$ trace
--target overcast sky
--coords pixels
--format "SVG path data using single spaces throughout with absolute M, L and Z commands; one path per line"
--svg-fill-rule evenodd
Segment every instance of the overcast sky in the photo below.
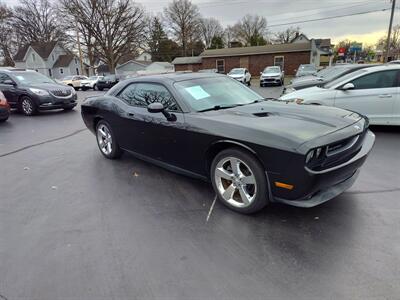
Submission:
M 206 17 L 214 17 L 220 20 L 224 26 L 233 24 L 247 13 L 252 14 L 258 14 L 266 17 L 269 25 L 296 22 L 305 20 L 329 17 L 342 15 L 390 8 L 391 4 L 390 0 L 331 0 L 327 1 L 323 0 L 213 0 L 192 0 L 199 8 L 202 15 Z M 362 42 L 370 44 L 375 44 L 376 40 L 386 32 L 389 22 L 390 10 L 359 15 L 344 17 L 306 23 L 270 27 L 270 31 L 278 31 L 290 26 L 300 26 L 301 30 L 308 36 L 312 38 L 331 38 L 334 43 L 341 39 L 346 38 L 355 39 Z M 135 2 L 140 3 L 145 7 L 147 11 L 154 13 L 162 12 L 164 7 L 171 1 L 167 0 L 136 0 Z M 394 24 L 400 22 L 398 15 L 400 11 L 396 8 Z M 18 0 L 5 0 L 5 2 L 11 5 L 18 3 Z

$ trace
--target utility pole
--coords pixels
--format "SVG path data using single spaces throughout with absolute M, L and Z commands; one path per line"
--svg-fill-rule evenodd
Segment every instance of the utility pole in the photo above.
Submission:
M 390 47 L 390 42 L 392 26 L 393 21 L 394 13 L 396 2 L 396 0 L 391 0 L 392 2 L 391 14 L 389 26 L 388 31 L 388 33 L 386 45 L 386 51 L 385 62 L 388 62 L 388 59 Z
M 84 71 L 83 64 L 83 60 L 81 47 L 79 33 L 78 26 L 78 22 L 76 22 L 76 30 L 77 42 L 79 54 L 80 64 L 80 66 L 82 74 L 83 76 L 86 72 Z M 90 74 L 85 74 L 88 75 Z

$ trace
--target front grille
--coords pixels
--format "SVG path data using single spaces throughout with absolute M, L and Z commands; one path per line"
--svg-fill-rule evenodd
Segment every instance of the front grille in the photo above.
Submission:
M 58 97 L 67 97 L 71 96 L 72 92 L 70 89 L 57 89 L 55 90 L 51 90 L 50 92 L 53 96 Z
M 313 163 L 311 163 L 308 167 L 315 171 L 319 171 L 337 166 L 346 162 L 353 158 L 359 152 L 361 148 L 367 131 L 365 131 L 358 135 L 350 137 L 340 141 L 330 144 L 325 147 L 323 147 L 324 151 L 323 157 L 319 160 Z

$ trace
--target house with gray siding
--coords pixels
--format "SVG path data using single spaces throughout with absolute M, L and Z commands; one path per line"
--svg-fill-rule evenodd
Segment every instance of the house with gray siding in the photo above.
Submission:
M 71 75 L 84 75 L 82 72 L 79 59 L 69 51 L 65 50 L 58 42 L 51 42 L 47 43 L 33 43 L 19 49 L 17 53 L 14 57 L 15 67 L 33 70 L 52 78 L 59 79 Z M 84 73 L 87 74 L 88 70 L 86 69 Z

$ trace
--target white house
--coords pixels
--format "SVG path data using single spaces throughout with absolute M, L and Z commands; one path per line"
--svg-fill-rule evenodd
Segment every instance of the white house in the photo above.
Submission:
M 174 69 L 174 65 L 168 62 L 153 62 L 147 66 L 145 70 L 141 71 L 138 72 L 139 75 L 153 74 L 164 73 L 170 73 L 175 71 Z
M 134 59 L 137 61 L 147 61 L 151 62 L 152 61 L 152 57 L 150 53 L 146 52 L 142 52 L 139 56 Z
M 78 58 L 70 52 L 66 50 L 57 42 L 50 42 L 48 43 L 33 43 L 24 47 L 19 49 L 17 53 L 14 57 L 15 67 L 34 70 L 49 77 L 59 79 L 71 75 L 79 75 L 83 74 L 80 66 L 80 62 Z M 88 74 L 89 71 L 87 67 L 84 74 Z
M 311 43 L 310 63 L 315 65 L 317 67 L 330 65 L 333 57 L 332 54 L 332 47 L 330 39 L 309 39 L 305 34 L 300 34 L 291 41 L 291 43 Z
M 115 73 L 119 75 L 133 75 L 135 74 L 139 71 L 145 70 L 148 65 L 151 64 L 151 61 L 144 61 L 130 60 L 120 65 L 118 65 L 115 69 Z

